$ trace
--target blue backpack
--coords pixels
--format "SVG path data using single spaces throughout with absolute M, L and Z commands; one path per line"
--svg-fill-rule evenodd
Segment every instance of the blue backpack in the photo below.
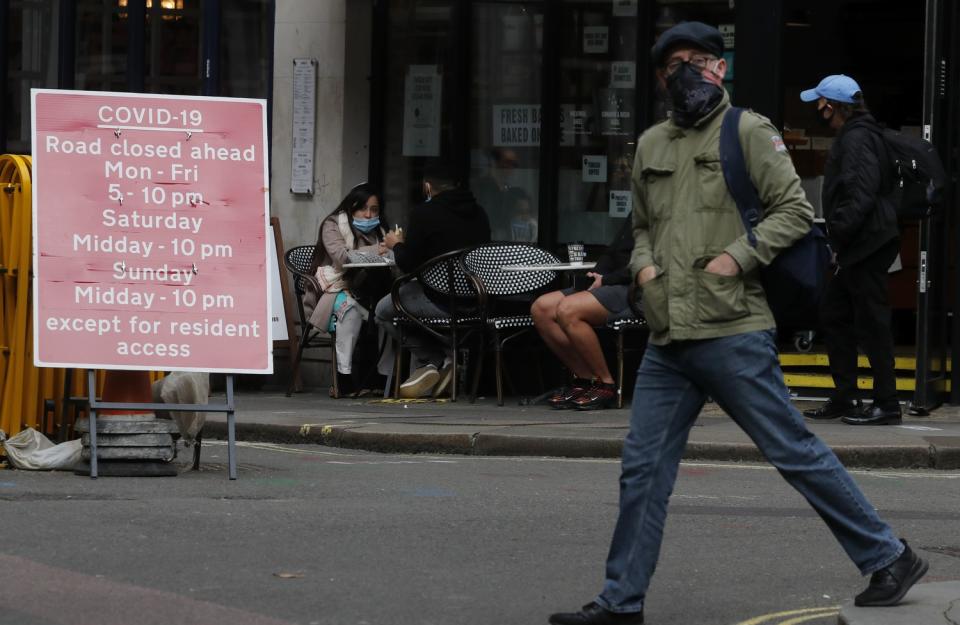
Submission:
M 817 225 L 813 224 L 809 232 L 790 247 L 781 251 L 769 265 L 761 269 L 761 280 L 768 303 L 775 317 L 778 327 L 810 328 L 815 324 L 820 296 L 823 290 L 832 254 L 825 235 Z M 755 247 L 757 243 L 753 228 L 758 224 L 764 208 L 747 170 L 739 135 L 739 123 L 744 109 L 732 106 L 725 114 L 721 127 L 719 152 L 726 185 L 739 210 L 750 244 Z

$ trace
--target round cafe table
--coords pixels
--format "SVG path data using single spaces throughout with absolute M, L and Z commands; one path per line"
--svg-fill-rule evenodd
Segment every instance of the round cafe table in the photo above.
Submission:
M 387 261 L 385 262 L 368 262 L 346 263 L 341 266 L 346 269 L 351 268 L 359 268 L 382 267 L 392 267 L 397 265 L 394 261 Z
M 506 265 L 501 267 L 502 270 L 507 271 L 575 271 L 592 269 L 596 266 L 596 262 L 591 262 L 571 263 L 542 264 Z

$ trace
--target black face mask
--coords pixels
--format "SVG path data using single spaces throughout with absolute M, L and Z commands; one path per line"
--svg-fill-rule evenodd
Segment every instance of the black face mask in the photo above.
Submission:
M 723 98 L 723 88 L 704 79 L 702 75 L 703 70 L 697 68 L 687 63 L 683 63 L 681 67 L 666 78 L 666 84 L 672 105 L 673 120 L 679 127 L 692 127 L 694 123 L 715 108 Z
M 823 112 L 829 109 L 823 108 L 825 109 L 815 109 L 815 114 L 816 120 L 819 126 L 825 128 L 829 128 L 834 114 L 836 114 L 834 110 L 829 117 L 824 117 Z M 832 110 L 832 108 L 828 110 Z

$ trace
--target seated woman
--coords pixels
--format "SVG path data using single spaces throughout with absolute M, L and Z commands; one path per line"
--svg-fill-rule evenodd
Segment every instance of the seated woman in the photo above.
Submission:
M 390 273 L 382 269 L 362 270 L 344 269 L 343 265 L 351 261 L 351 255 L 386 256 L 389 252 L 382 243 L 385 233 L 378 195 L 368 183 L 362 183 L 351 190 L 335 210 L 321 222 L 311 266 L 315 280 L 307 281 L 303 301 L 311 324 L 324 333 L 335 333 L 338 373 L 348 375 L 352 373 L 354 351 L 364 322 L 369 314 L 364 304 L 368 306 L 389 289 Z
M 617 403 L 617 388 L 606 362 L 597 336 L 593 328 L 614 320 L 633 317 L 633 312 L 628 303 L 628 294 L 631 278 L 628 265 L 633 246 L 632 227 L 628 218 L 617 236 L 598 261 L 594 272 L 586 273 L 593 281 L 585 292 L 571 288 L 547 293 L 535 300 L 531 307 L 531 313 L 535 326 L 543 340 L 574 376 L 573 382 L 560 389 L 548 402 L 554 409 L 570 409 L 591 410 L 609 408 Z

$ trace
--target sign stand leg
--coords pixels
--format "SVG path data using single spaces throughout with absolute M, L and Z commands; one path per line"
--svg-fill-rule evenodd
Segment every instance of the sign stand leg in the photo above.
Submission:
M 96 407 L 96 375 L 94 370 L 88 370 L 87 385 L 88 386 L 89 408 L 90 473 L 90 477 L 95 480 L 98 476 L 97 441 Z
M 235 448 L 236 435 L 235 430 L 235 419 L 233 390 L 234 382 L 233 374 L 226 375 L 226 396 L 228 409 L 227 414 L 228 444 L 228 478 L 231 480 L 237 480 L 237 472 Z

